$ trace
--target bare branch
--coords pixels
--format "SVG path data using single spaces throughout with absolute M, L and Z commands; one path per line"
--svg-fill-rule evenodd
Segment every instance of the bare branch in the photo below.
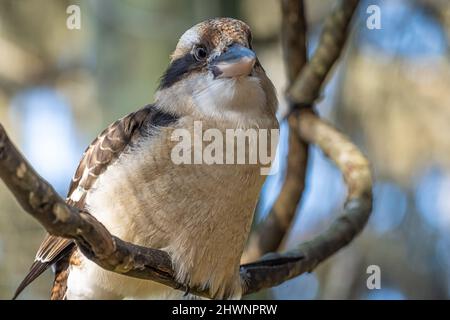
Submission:
M 288 162 L 286 178 L 281 193 L 265 221 L 250 238 L 245 262 L 258 258 L 262 254 L 277 250 L 292 221 L 304 187 L 305 172 L 308 156 L 307 152 L 308 142 L 317 144 L 340 168 L 349 187 L 347 204 L 344 209 L 344 214 L 332 224 L 328 231 L 296 249 L 280 255 L 271 253 L 262 258 L 279 259 L 293 257 L 302 258 L 294 263 L 287 263 L 269 267 L 262 267 L 257 263 L 244 265 L 247 271 L 251 271 L 252 276 L 247 281 L 251 293 L 275 285 L 312 270 L 321 262 L 346 245 L 362 230 L 370 215 L 372 203 L 370 170 L 368 162 L 355 146 L 334 128 L 324 123 L 315 115 L 311 108 L 318 96 L 327 75 L 340 55 L 346 40 L 348 26 L 359 1 L 341 1 L 339 5 L 327 19 L 319 44 L 311 60 L 302 68 L 298 68 L 294 52 L 306 62 L 306 47 L 299 51 L 299 43 L 295 41 L 296 32 L 301 34 L 300 38 L 305 39 L 305 22 L 303 14 L 303 23 L 298 23 L 294 16 L 296 1 L 282 1 L 283 15 L 283 25 L 285 61 L 288 68 L 292 65 L 300 73 L 288 92 L 288 99 L 294 112 L 290 113 L 288 117 L 290 129 Z M 289 82 L 294 80 L 293 72 L 288 72 Z
M 123 241 L 111 235 L 105 227 L 91 215 L 68 205 L 43 178 L 38 175 L 11 142 L 3 127 L 0 124 L 0 176 L 14 195 L 23 209 L 39 221 L 50 234 L 75 240 L 78 246 L 87 257 L 103 268 L 115 272 L 134 277 L 152 280 L 165 284 L 172 287 L 187 290 L 184 286 L 175 282 L 170 256 L 166 252 L 134 245 Z M 206 294 L 195 291 L 200 294 Z
M 326 20 L 320 39 L 318 46 L 313 56 L 305 68 L 303 68 L 299 76 L 290 89 L 288 93 L 288 99 L 298 106 L 311 106 L 319 96 L 324 83 L 328 74 L 339 57 L 346 40 L 349 26 L 354 12 L 360 0 L 341 0 L 339 5 Z
M 176 289 L 187 290 L 195 294 L 209 297 L 207 291 L 196 288 L 189 288 L 174 281 L 174 273 L 169 255 L 162 251 L 138 246 L 121 240 L 111 235 L 102 224 L 90 215 L 67 205 L 56 193 L 52 187 L 36 173 L 12 144 L 2 126 L 0 126 L 0 176 L 25 210 L 34 217 L 52 234 L 73 239 L 88 258 L 107 270 L 129 276 L 156 281 Z M 368 162 L 355 146 L 346 138 L 330 126 L 324 123 L 313 114 L 304 112 L 299 123 L 300 134 L 310 143 L 317 143 L 342 171 L 349 188 L 348 201 L 344 210 L 344 215 L 334 222 L 328 231 L 309 242 L 303 244 L 297 249 L 281 254 L 272 253 L 264 257 L 261 261 L 241 266 L 241 272 L 244 294 L 254 293 L 264 288 L 272 287 L 315 268 L 319 263 L 350 242 L 363 229 L 371 210 L 371 178 Z
M 289 83 L 289 85 L 297 78 L 307 61 L 307 27 L 304 2 L 303 0 L 281 0 L 282 14 L 282 24 L 281 37 L 282 41 L 285 65 Z
M 283 20 L 282 31 L 283 49 L 290 88 L 287 95 L 291 111 L 300 108 L 310 108 L 318 97 L 323 83 L 334 64 L 340 55 L 347 37 L 347 30 L 355 10 L 359 1 L 351 0 L 341 2 L 326 20 L 319 44 L 311 60 L 307 64 L 306 29 L 305 8 L 302 0 L 282 0 L 282 6 Z M 285 179 L 280 194 L 267 217 L 250 236 L 249 242 L 242 260 L 244 262 L 254 261 L 266 253 L 278 250 L 289 229 L 294 217 L 304 189 L 306 170 L 308 159 L 308 145 L 298 134 L 297 125 L 298 127 L 300 113 L 289 113 L 288 117 L 289 131 L 289 149 Z
M 281 220 L 275 222 L 275 227 L 267 227 L 275 234 L 273 243 L 263 246 L 259 253 L 267 252 L 271 248 L 277 249 L 293 217 L 303 185 L 307 154 L 305 150 L 307 143 L 315 143 L 334 161 L 341 170 L 349 189 L 347 202 L 344 208 L 344 214 L 334 222 L 326 232 L 292 250 L 282 254 L 270 253 L 257 262 L 240 266 L 244 295 L 277 285 L 287 280 L 314 269 L 322 261 L 350 242 L 363 228 L 370 214 L 372 202 L 370 169 L 367 161 L 357 148 L 344 136 L 331 126 L 321 121 L 310 108 L 302 108 L 293 112 L 289 120 L 293 142 L 290 142 L 290 149 L 294 155 L 289 156 L 288 176 L 279 199 L 280 204 L 274 206 L 274 212 L 286 212 Z M 51 234 L 75 240 L 84 255 L 105 269 L 128 276 L 156 281 L 176 289 L 187 290 L 194 294 L 210 297 L 207 291 L 196 288 L 189 288 L 175 281 L 170 255 L 162 251 L 135 245 L 121 240 L 111 235 L 105 227 L 87 212 L 82 212 L 66 204 L 48 183 L 38 175 L 13 145 L 0 124 L 0 175 L 21 205 L 27 212 L 38 220 Z M 326 75 L 341 51 L 345 38 L 346 31 L 357 1 L 343 1 L 328 21 L 321 42 L 312 61 L 303 69 L 290 92 L 304 77 L 324 81 Z M 303 35 L 302 41 L 284 41 L 294 51 L 285 53 L 287 61 L 293 61 L 297 73 L 301 70 L 306 54 Z M 299 91 L 310 91 L 311 103 L 317 96 L 322 82 L 314 85 L 301 85 Z M 302 22 L 293 18 L 284 25 L 289 28 L 301 28 Z M 305 101 L 292 95 L 291 103 L 302 105 Z M 321 62 L 326 71 L 317 72 L 316 68 Z M 338 37 L 337 41 L 326 39 L 325 34 Z M 284 6 L 293 5 L 294 1 L 285 0 Z M 294 29 L 287 32 L 289 37 L 295 35 Z M 286 18 L 289 13 L 286 6 L 283 11 Z M 331 57 L 323 57 L 329 48 Z M 303 9 L 300 2 L 298 9 L 297 14 Z M 295 63 L 295 53 L 301 55 Z M 296 178 L 290 179 L 294 172 Z M 279 217 L 273 213 L 269 216 Z
M 277 251 L 289 229 L 295 215 L 297 207 L 303 191 L 308 157 L 308 146 L 299 136 L 297 132 L 298 120 L 294 115 L 288 118 L 289 130 L 289 147 L 285 179 L 279 196 L 270 211 L 267 217 L 250 236 L 248 244 L 242 259 L 243 263 L 255 261 L 263 255 L 269 252 Z M 283 22 L 281 32 L 283 47 L 285 66 L 290 86 L 307 62 L 307 57 L 306 34 L 307 30 L 306 25 L 305 10 L 303 0 L 282 0 L 282 6 Z M 291 105 L 288 109 L 292 109 Z
M 243 276 L 247 280 L 248 289 L 246 293 L 256 292 L 262 289 L 272 287 L 306 272 L 310 272 L 320 263 L 346 245 L 363 229 L 370 215 L 372 206 L 372 183 L 369 163 L 359 150 L 349 140 L 330 125 L 325 123 L 309 110 L 303 110 L 300 118 L 298 130 L 301 136 L 307 141 L 318 145 L 328 157 L 332 159 L 341 170 L 348 187 L 348 195 L 342 216 L 335 220 L 328 230 L 310 241 L 303 243 L 297 248 L 282 254 L 269 254 L 261 260 L 267 258 L 272 259 L 276 258 L 280 259 L 299 258 L 297 262 L 288 262 L 271 267 L 265 267 L 257 263 L 242 266 L 243 273 L 247 272 L 247 277 Z

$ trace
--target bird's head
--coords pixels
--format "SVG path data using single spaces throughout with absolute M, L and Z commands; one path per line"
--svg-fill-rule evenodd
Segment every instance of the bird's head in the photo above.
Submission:
M 250 122 L 266 117 L 273 119 L 276 111 L 277 101 L 273 85 L 266 75 L 251 45 L 252 36 L 249 26 L 239 20 L 228 18 L 216 18 L 199 23 L 185 32 L 181 37 L 172 55 L 170 64 L 162 78 L 156 99 L 162 104 L 170 108 L 185 108 L 187 112 L 198 112 L 204 116 L 218 119 L 235 120 L 242 122 L 244 116 L 248 117 Z

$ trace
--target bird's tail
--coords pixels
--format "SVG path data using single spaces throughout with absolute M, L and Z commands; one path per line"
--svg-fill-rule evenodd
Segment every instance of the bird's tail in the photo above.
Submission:
M 51 263 L 45 262 L 35 261 L 30 268 L 30 270 L 26 277 L 23 280 L 18 287 L 12 299 L 15 300 L 20 293 L 32 282 L 51 266 Z

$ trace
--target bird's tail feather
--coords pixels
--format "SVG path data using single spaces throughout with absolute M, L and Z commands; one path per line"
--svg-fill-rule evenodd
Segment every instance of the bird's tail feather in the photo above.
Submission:
M 30 268 L 30 270 L 26 277 L 23 280 L 18 287 L 12 299 L 13 300 L 15 300 L 22 291 L 32 282 L 51 266 L 51 263 L 47 262 L 45 262 L 35 261 Z

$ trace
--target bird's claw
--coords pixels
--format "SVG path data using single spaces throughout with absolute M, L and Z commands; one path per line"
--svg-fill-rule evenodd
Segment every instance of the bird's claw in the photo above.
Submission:
M 183 295 L 183 297 L 189 296 L 188 295 L 190 292 L 190 287 L 187 285 L 185 285 L 186 290 L 185 291 Z
M 190 294 L 191 289 L 190 289 L 189 285 L 180 283 L 177 283 L 174 287 L 174 289 L 179 290 L 183 288 L 184 288 L 184 292 L 183 297 L 185 297 L 189 294 Z

